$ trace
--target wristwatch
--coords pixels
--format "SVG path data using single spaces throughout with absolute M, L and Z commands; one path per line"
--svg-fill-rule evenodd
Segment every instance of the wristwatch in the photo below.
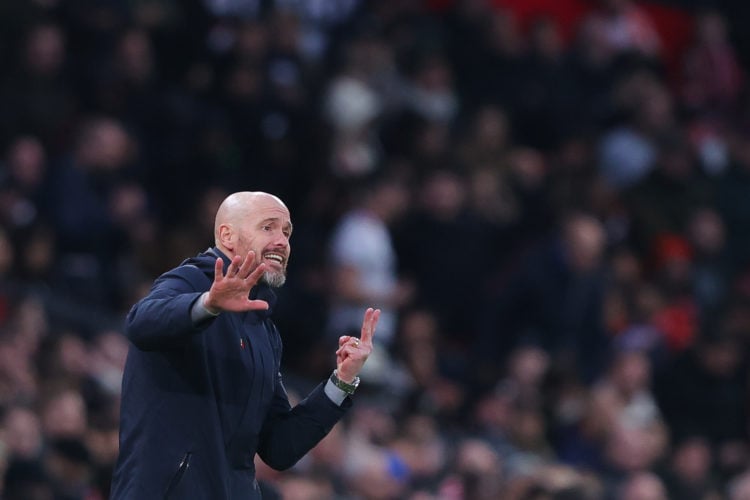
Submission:
M 350 383 L 345 382 L 340 379 L 337 374 L 337 370 L 335 368 L 330 378 L 331 382 L 337 387 L 349 395 L 353 394 L 359 385 L 360 383 L 360 378 L 357 376 L 355 376 L 354 380 Z

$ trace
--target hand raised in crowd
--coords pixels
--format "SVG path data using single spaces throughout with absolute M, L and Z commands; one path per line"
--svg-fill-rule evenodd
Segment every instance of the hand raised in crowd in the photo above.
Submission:
M 250 251 L 244 259 L 239 255 L 235 255 L 224 274 L 223 270 L 224 264 L 221 258 L 216 258 L 214 280 L 210 289 L 205 297 L 204 307 L 214 314 L 224 311 L 240 312 L 254 310 L 264 310 L 269 308 L 268 303 L 263 300 L 250 300 L 249 295 L 250 291 L 258 282 L 262 276 L 265 269 L 265 263 L 255 264 L 255 252 Z
M 344 335 L 339 338 L 339 347 L 336 352 L 337 360 L 337 373 L 339 378 L 345 382 L 349 383 L 353 381 L 359 372 L 372 351 L 373 346 L 372 341 L 373 336 L 381 313 L 380 309 L 368 308 L 365 313 L 362 325 L 360 338 Z

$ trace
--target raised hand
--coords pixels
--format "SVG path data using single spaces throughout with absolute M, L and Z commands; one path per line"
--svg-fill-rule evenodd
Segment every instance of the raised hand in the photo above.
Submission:
M 268 302 L 261 300 L 249 300 L 250 291 L 260 279 L 265 269 L 265 264 L 261 263 L 253 268 L 255 261 L 255 253 L 251 250 L 244 259 L 239 255 L 235 255 L 224 273 L 223 268 L 223 262 L 222 258 L 217 258 L 215 265 L 215 275 L 214 280 L 204 302 L 204 306 L 211 312 L 216 313 L 223 311 L 241 312 L 253 310 L 263 310 L 268 309 Z
M 377 309 L 368 308 L 365 313 L 361 330 L 361 338 L 343 335 L 339 339 L 339 347 L 336 352 L 337 360 L 337 370 L 338 378 L 347 383 L 352 382 L 359 372 L 372 351 L 373 346 L 372 340 L 380 315 L 381 311 Z

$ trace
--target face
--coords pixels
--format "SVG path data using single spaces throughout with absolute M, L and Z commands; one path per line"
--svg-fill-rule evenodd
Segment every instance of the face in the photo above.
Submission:
M 290 246 L 289 241 L 292 231 L 292 225 L 288 209 L 277 198 L 270 196 L 256 198 L 247 214 L 240 222 L 239 230 L 236 234 L 235 253 L 244 256 L 251 250 L 255 252 L 256 264 L 265 263 L 266 269 L 262 280 L 273 287 L 280 287 L 285 283 L 287 266 L 290 253 Z

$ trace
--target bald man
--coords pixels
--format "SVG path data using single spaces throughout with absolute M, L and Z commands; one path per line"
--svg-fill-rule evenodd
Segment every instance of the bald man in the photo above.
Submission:
M 372 348 L 372 338 L 381 311 L 368 309 L 364 316 L 360 338 L 341 336 L 333 374 L 292 409 L 280 375 L 282 342 L 271 316 L 276 298 L 272 289 L 284 285 L 293 229 L 289 210 L 279 198 L 262 192 L 239 192 L 226 197 L 217 211 L 214 231 L 215 246 L 158 277 L 148 295 L 133 306 L 127 317 L 125 331 L 131 343 L 123 379 L 120 430 L 120 453 L 113 477 L 111 499 L 177 499 L 208 500 L 261 498 L 254 470 L 255 453 L 270 466 L 281 471 L 292 466 L 325 436 L 351 405 L 351 397 L 359 382 L 358 375 Z

